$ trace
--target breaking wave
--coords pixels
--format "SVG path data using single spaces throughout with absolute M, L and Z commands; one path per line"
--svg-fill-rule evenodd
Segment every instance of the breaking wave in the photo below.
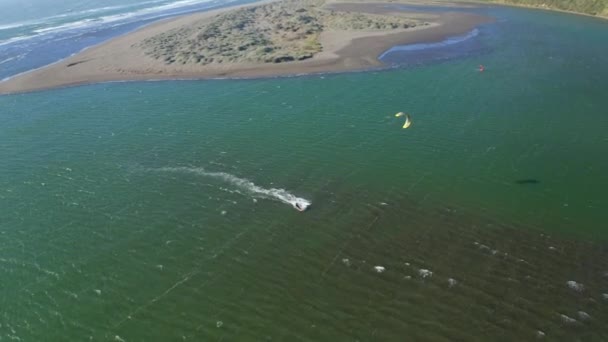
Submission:
M 215 0 L 181 0 L 169 2 L 165 0 L 155 0 L 132 5 L 114 6 L 97 8 L 71 13 L 63 14 L 35 20 L 28 20 L 19 22 L 0 25 L 0 31 L 15 29 L 20 29 L 18 37 L 10 37 L 0 41 L 0 45 L 6 45 L 17 41 L 39 37 L 51 33 L 56 33 L 77 30 L 97 28 L 114 24 L 125 24 L 135 21 L 143 20 L 158 19 L 171 15 L 182 14 L 178 11 L 189 6 L 201 5 L 213 2 Z M 122 9 L 128 10 L 121 13 L 115 12 Z M 145 7 L 141 8 L 141 5 L 153 5 L 150 7 Z

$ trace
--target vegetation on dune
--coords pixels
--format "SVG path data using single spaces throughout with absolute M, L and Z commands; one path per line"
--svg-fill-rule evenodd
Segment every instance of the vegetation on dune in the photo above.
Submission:
M 497 3 L 520 5 L 538 7 L 543 8 L 564 10 L 599 16 L 604 16 L 608 17 L 608 0 L 481 0 Z
M 329 11 L 321 8 L 324 2 L 320 0 L 287 0 L 218 14 L 210 21 L 201 21 L 197 24 L 168 31 L 145 40 L 142 46 L 146 54 L 167 64 L 198 64 L 250 62 L 255 63 L 278 63 L 308 59 L 323 49 L 319 41 L 319 35 L 325 28 L 341 30 L 388 30 L 411 27 L 421 24 L 417 21 L 401 17 Z
M 285 0 L 267 4 L 244 8 L 219 14 L 210 20 L 206 19 L 192 25 L 180 27 L 146 39 L 141 45 L 146 54 L 167 64 L 196 64 L 200 65 L 228 63 L 278 63 L 303 60 L 310 58 L 323 49 L 318 37 L 325 29 L 344 30 L 390 30 L 426 24 L 405 17 L 346 12 L 337 12 L 321 8 L 325 0 Z M 608 0 L 476 0 L 484 2 L 510 4 L 571 11 L 608 17 Z

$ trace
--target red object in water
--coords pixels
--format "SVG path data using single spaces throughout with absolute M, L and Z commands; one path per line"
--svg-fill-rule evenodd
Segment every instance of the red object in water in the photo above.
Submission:
M 479 65 L 479 72 L 483 72 L 485 69 L 486 68 L 482 65 Z

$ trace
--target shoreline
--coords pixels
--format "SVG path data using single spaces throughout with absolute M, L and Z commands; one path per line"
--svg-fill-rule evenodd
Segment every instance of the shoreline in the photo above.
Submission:
M 103 45 L 120 38 L 157 25 L 162 25 L 181 18 L 203 13 L 220 13 L 224 11 L 233 10 L 245 7 L 265 4 L 282 0 L 262 0 L 257 2 L 233 6 L 226 6 L 203 11 L 184 14 L 163 18 L 153 21 L 111 38 L 110 39 L 87 46 L 76 52 L 68 56 L 61 58 L 56 61 L 33 69 L 27 70 L 0 80 L 0 85 L 4 82 L 20 76 L 46 68 L 62 62 L 81 54 L 89 50 Z M 0 95 L 5 94 L 0 91 Z M 116 80 L 119 82 L 122 80 Z
M 499 6 L 516 8 L 525 9 L 532 9 L 545 11 L 576 15 L 578 15 L 590 18 L 595 18 L 603 20 L 608 20 L 608 15 L 596 15 L 580 12 L 560 9 L 558 8 L 537 6 L 531 5 L 512 3 L 507 3 L 490 1 L 474 0 L 460 0 L 461 2 L 463 4 L 469 4 L 491 6 Z M 458 0 L 454 0 L 455 1 L 460 1 Z
M 428 24 L 404 29 L 370 31 L 336 30 L 325 30 L 318 37 L 324 49 L 307 60 L 283 63 L 234 63 L 203 65 L 183 65 L 165 64 L 146 55 L 142 49 L 135 46 L 145 39 L 176 28 L 188 27 L 206 20 L 210 20 L 216 15 L 230 11 L 276 2 L 276 0 L 269 0 L 260 2 L 196 13 L 155 22 L 113 39 L 84 49 L 76 54 L 46 66 L 13 76 L 0 82 L 0 94 L 15 94 L 96 83 L 127 81 L 219 79 L 242 79 L 306 75 L 360 71 L 389 67 L 377 58 L 392 47 L 402 45 L 439 42 L 451 37 L 465 34 L 482 24 L 491 22 L 492 18 L 470 13 L 453 12 L 429 13 L 398 11 L 384 7 L 386 2 L 362 3 L 329 2 L 324 8 L 336 11 L 377 15 L 392 15 L 423 20 Z

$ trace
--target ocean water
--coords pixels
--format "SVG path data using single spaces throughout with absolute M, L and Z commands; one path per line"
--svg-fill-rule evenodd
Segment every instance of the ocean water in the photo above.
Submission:
M 117 1 L 113 0 L 95 1 L 62 1 L 58 3 L 54 1 L 36 0 L 25 4 L 3 1 L 0 5 L 0 13 L 4 13 L 0 21 L 0 80 L 52 63 L 76 53 L 86 48 L 131 31 L 158 20 L 194 12 L 253 2 L 252 0 L 145 0 Z
M 489 341 L 566 340 L 599 341 L 608 339 L 608 239 L 606 201 L 608 158 L 608 98 L 604 95 L 608 85 L 608 21 L 543 11 L 490 7 L 483 10 L 497 17 L 496 23 L 478 28 L 478 34 L 463 42 L 397 52 L 387 57 L 399 67 L 381 71 L 273 79 L 109 83 L 0 97 L 0 280 L 0 337 L 4 340 L 39 341 Z M 403 131 L 399 110 L 411 114 L 412 127 Z M 302 214 L 293 208 L 294 201 L 310 201 L 310 208 Z

